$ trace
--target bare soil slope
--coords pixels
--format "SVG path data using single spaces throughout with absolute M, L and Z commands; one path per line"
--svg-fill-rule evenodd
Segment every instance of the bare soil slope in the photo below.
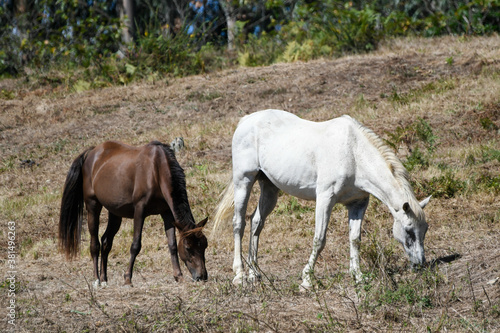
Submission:
M 9 296 L 9 268 L 4 272 L 1 294 L 2 332 L 13 327 L 7 320 L 9 302 L 15 298 L 17 331 L 97 331 L 101 332 L 132 331 L 418 331 L 500 331 L 500 269 L 500 194 L 493 183 L 500 172 L 500 158 L 493 155 L 500 150 L 500 37 L 450 38 L 389 41 L 373 54 L 252 68 L 240 68 L 179 79 L 169 78 L 127 86 L 73 93 L 42 87 L 28 89 L 26 84 L 8 80 L 0 82 L 0 138 L 0 260 L 7 268 L 9 221 L 15 222 L 15 297 Z M 197 220 L 212 213 L 231 173 L 231 136 L 240 117 L 267 108 L 285 109 L 307 119 L 320 121 L 348 113 L 394 144 L 401 159 L 406 160 L 418 146 L 423 150 L 429 143 L 409 129 L 418 122 L 431 126 L 434 145 L 425 155 L 430 165 L 417 167 L 411 173 L 419 199 L 433 189 L 440 193 L 425 210 L 430 227 L 425 243 L 428 260 L 458 253 L 461 258 L 417 274 L 408 270 L 404 252 L 392 238 L 390 213 L 378 200 L 372 200 L 363 227 L 362 265 L 367 275 L 365 284 L 356 286 L 348 274 L 347 216 L 342 206 L 333 211 L 326 247 L 316 267 L 317 287 L 311 292 L 299 292 L 300 273 L 310 253 L 314 227 L 314 204 L 282 195 L 262 234 L 259 261 L 265 277 L 259 285 L 232 286 L 232 235 L 230 226 L 209 238 L 207 254 L 208 283 L 174 282 L 161 219 L 153 216 L 146 221 L 142 250 L 136 261 L 133 289 L 122 287 L 132 236 L 132 222 L 125 221 L 114 242 L 108 270 L 110 285 L 106 288 L 93 290 L 87 233 L 83 234 L 81 257 L 68 263 L 57 249 L 57 229 L 61 191 L 70 162 L 85 148 L 111 139 L 138 145 L 156 139 L 167 143 L 182 135 L 187 147 L 177 156 L 186 173 L 190 202 Z M 101 229 L 105 230 L 106 216 L 103 212 Z

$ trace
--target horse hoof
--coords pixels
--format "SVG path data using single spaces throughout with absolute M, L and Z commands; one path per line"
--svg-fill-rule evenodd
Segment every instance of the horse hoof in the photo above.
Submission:
M 304 281 L 299 287 L 299 291 L 302 292 L 306 292 L 310 291 L 311 287 L 311 284 L 307 282 Z
M 94 289 L 98 289 L 100 285 L 100 280 L 98 279 L 94 281 L 93 285 Z
M 251 283 L 255 283 L 261 280 L 261 276 L 259 275 L 249 274 L 248 278 L 247 279 L 248 282 Z
M 106 288 L 108 286 L 106 281 L 103 281 L 101 284 L 101 288 Z
M 236 275 L 232 282 L 233 284 L 233 285 L 237 286 L 242 285 L 242 284 L 245 279 L 244 275 L 243 274 L 239 274 L 237 275 Z

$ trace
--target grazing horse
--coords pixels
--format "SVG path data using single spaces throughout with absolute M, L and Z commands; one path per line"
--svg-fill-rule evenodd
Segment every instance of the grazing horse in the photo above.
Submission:
M 183 278 L 178 256 L 183 260 L 195 281 L 208 279 L 205 264 L 205 252 L 207 245 L 207 240 L 202 231 L 208 219 L 195 224 L 188 200 L 184 173 L 169 146 L 156 141 L 150 143 L 142 147 L 133 147 L 119 142 L 109 141 L 81 153 L 74 161 L 67 175 L 62 198 L 59 228 L 59 239 L 61 248 L 68 258 L 76 256 L 79 248 L 84 202 L 88 215 L 87 221 L 90 234 L 90 250 L 94 266 L 95 286 L 107 284 L 107 262 L 114 238 L 120 227 L 123 218 L 133 218 L 134 224 L 133 241 L 130 250 L 131 258 L 125 275 L 125 285 L 131 285 L 134 262 L 141 248 L 141 240 L 144 221 L 147 216 L 160 214 L 163 220 L 173 267 L 175 280 L 180 282 Z M 108 210 L 109 216 L 107 227 L 99 244 L 98 233 L 100 212 L 104 206 Z M 176 242 L 175 227 L 180 231 L 179 248 Z M 99 276 L 98 262 L 99 252 L 101 252 L 101 263 Z
M 337 203 L 343 203 L 348 209 L 350 249 L 350 271 L 358 282 L 361 278 L 359 263 L 359 247 L 361 235 L 361 224 L 371 194 L 387 205 L 394 218 L 393 235 L 403 246 L 412 264 L 421 265 L 425 264 L 424 239 L 428 227 L 423 211 L 430 197 L 419 203 L 416 199 L 408 180 L 408 173 L 395 155 L 376 134 L 347 115 L 324 122 L 313 122 L 301 119 L 290 113 L 278 110 L 265 110 L 243 117 L 235 131 L 232 142 L 232 160 L 233 168 L 232 181 L 228 186 L 216 212 L 214 229 L 231 214 L 231 209 L 234 203 L 233 228 L 235 246 L 233 268 L 236 275 L 232 283 L 239 284 L 245 277 L 241 253 L 241 241 L 245 227 L 245 216 L 251 189 L 255 182 L 259 182 L 261 193 L 257 207 L 252 215 L 248 262 L 250 267 L 249 280 L 260 278 L 257 268 L 257 257 L 259 237 L 266 218 L 277 204 L 279 189 L 299 198 L 316 201 L 314 237 L 311 256 L 302 272 L 303 288 L 311 287 L 311 276 L 317 259 L 325 244 L 325 235 L 333 206 Z

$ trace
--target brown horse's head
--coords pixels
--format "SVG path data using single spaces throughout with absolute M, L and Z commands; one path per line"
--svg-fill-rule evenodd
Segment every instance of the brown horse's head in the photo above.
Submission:
M 181 260 L 183 260 L 191 274 L 194 281 L 207 280 L 208 276 L 205 265 L 205 251 L 208 244 L 207 239 L 203 233 L 202 230 L 206 223 L 208 218 L 207 218 L 197 224 L 195 228 L 185 232 L 181 232 L 178 247 L 178 253 Z

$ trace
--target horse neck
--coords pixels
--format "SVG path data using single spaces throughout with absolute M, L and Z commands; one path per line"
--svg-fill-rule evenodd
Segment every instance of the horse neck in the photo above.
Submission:
M 358 123 L 357 130 L 353 132 L 355 137 L 355 141 L 356 171 L 356 182 L 360 184 L 360 188 L 378 198 L 386 205 L 390 208 L 392 214 L 401 209 L 404 203 L 408 202 L 413 210 L 421 210 L 408 181 L 408 173 L 397 157 L 374 132 Z
M 357 177 L 356 181 L 361 189 L 375 196 L 391 209 L 391 211 L 401 209 L 408 196 L 401 179 L 398 180 L 391 170 L 391 168 L 388 163 L 381 154 L 377 152 L 377 153 L 363 158 L 364 162 L 358 163 Z
M 174 224 L 177 229 L 181 231 L 185 231 L 193 229 L 197 227 L 188 202 L 182 203 L 176 202 L 174 208 Z
M 189 203 L 186 189 L 186 185 L 184 172 L 178 163 L 172 151 L 166 146 L 158 142 L 153 142 L 149 144 L 160 148 L 163 152 L 159 164 L 160 166 L 159 171 L 160 185 L 162 192 L 170 207 L 174 218 L 174 226 L 181 231 L 185 231 L 190 230 L 196 227 Z

